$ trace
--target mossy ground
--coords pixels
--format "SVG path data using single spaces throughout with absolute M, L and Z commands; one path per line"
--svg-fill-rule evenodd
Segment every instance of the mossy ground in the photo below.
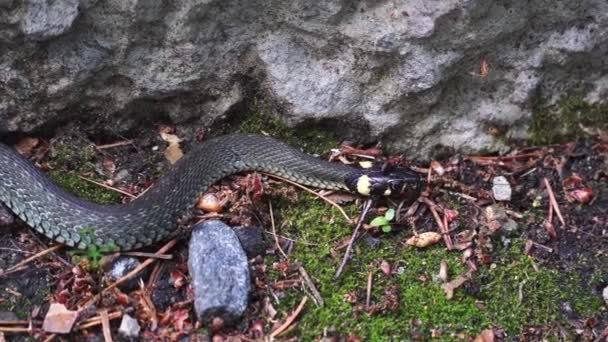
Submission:
M 584 136 L 583 127 L 604 130 L 608 129 L 608 104 L 600 104 L 592 105 L 586 102 L 581 96 L 575 95 L 570 95 L 564 97 L 554 105 L 547 105 L 541 99 L 537 99 L 534 105 L 532 119 L 530 125 L 531 142 L 535 144 L 550 144 L 570 139 L 579 138 Z
M 579 278 L 574 274 L 566 274 L 538 265 L 539 272 L 534 269 L 534 261 L 523 254 L 523 244 L 519 242 L 498 251 L 493 267 L 484 266 L 476 275 L 473 282 L 480 290 L 476 293 L 468 293 L 460 287 L 452 300 L 448 300 L 439 282 L 435 280 L 442 259 L 449 263 L 450 279 L 465 271 L 460 259 L 461 252 L 448 252 L 443 245 L 426 249 L 415 249 L 404 245 L 405 233 L 383 235 L 379 246 L 371 248 L 360 242 L 354 249 L 353 256 L 340 279 L 335 280 L 334 275 L 339 262 L 330 256 L 330 249 L 340 240 L 349 236 L 353 229 L 334 208 L 306 194 L 301 196 L 296 205 L 280 205 L 279 224 L 286 224 L 282 232 L 297 241 L 291 259 L 301 263 L 314 280 L 325 302 L 324 307 L 316 307 L 310 302 L 292 334 L 306 341 L 322 336 L 324 330 L 354 334 L 363 340 L 385 340 L 390 337 L 405 341 L 415 335 L 430 339 L 432 330 L 442 333 L 439 340 L 458 340 L 457 336 L 474 336 L 485 328 L 501 327 L 511 336 L 516 335 L 529 325 L 548 325 L 565 318 L 560 315 L 560 304 L 567 302 L 582 315 L 596 313 L 602 306 L 601 300 L 588 294 L 579 293 Z M 358 294 L 358 303 L 364 303 L 369 269 L 373 272 L 372 303 L 380 303 L 388 286 L 395 285 L 399 288 L 399 305 L 396 311 L 370 315 L 356 310 L 345 298 L 350 294 Z M 304 294 L 294 290 L 287 291 L 279 306 L 281 313 L 293 310 Z M 383 274 L 378 267 L 381 260 L 385 260 L 396 269 L 396 274 L 390 277 Z M 352 205 L 349 210 L 354 213 Z

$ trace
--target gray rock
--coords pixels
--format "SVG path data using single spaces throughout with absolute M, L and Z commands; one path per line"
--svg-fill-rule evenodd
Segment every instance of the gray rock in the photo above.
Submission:
M 240 242 L 243 249 L 246 253 L 249 259 L 253 258 L 259 255 L 264 255 L 266 250 L 268 246 L 264 238 L 264 234 L 263 230 L 259 227 L 255 226 L 238 226 L 232 228 L 236 234 Z
M 506 138 L 526 138 L 534 101 L 537 95 L 554 104 L 561 95 L 574 91 L 593 103 L 608 98 L 608 61 L 604 58 L 608 41 L 608 4 L 605 0 L 505 1 L 358 1 L 328 0 L 323 2 L 266 0 L 186 0 L 173 3 L 158 1 L 115 1 L 39 0 L 17 1 L 0 1 L 0 43 L 6 46 L 0 59 L 0 131 L 31 131 L 44 126 L 51 127 L 76 115 L 99 118 L 102 124 L 111 124 L 119 134 L 158 117 L 169 118 L 182 129 L 206 124 L 253 103 L 250 89 L 257 89 L 256 99 L 280 104 L 284 120 L 293 125 L 307 120 L 338 119 L 352 124 L 338 133 L 362 138 L 381 138 L 384 145 L 414 155 L 428 155 L 437 145 L 453 147 L 465 152 L 481 149 L 500 151 Z M 487 127 L 502 127 L 505 133 L 497 138 L 488 132 Z M 482 59 L 490 65 L 488 75 L 479 75 Z
M 108 283 L 112 283 L 116 281 L 140 265 L 141 263 L 137 258 L 128 256 L 119 256 L 116 260 L 112 261 L 110 265 L 106 267 L 105 278 Z M 122 290 L 126 292 L 130 292 L 134 290 L 139 287 L 138 280 L 143 277 L 141 274 L 124 282 L 117 286 Z
M 22 21 L 22 30 L 26 37 L 33 40 L 43 41 L 63 34 L 69 30 L 72 24 L 78 15 L 78 0 L 27 0 L 27 8 Z
M 135 338 L 139 336 L 140 331 L 140 327 L 137 320 L 125 313 L 122 317 L 121 323 L 119 329 L 119 333 L 125 337 L 130 338 Z
M 248 303 L 250 287 L 250 276 L 246 254 L 243 250 L 236 234 L 230 227 L 220 221 L 207 221 L 194 227 L 189 245 L 188 265 L 195 297 L 194 305 L 198 319 L 204 323 L 210 323 L 215 318 L 220 318 L 224 324 L 235 324 L 244 312 Z
M 608 304 L 608 286 L 607 286 L 603 289 L 602 294 L 603 299 L 605 302 L 607 306 Z
M 498 176 L 493 178 L 493 185 L 492 189 L 494 198 L 497 201 L 511 201 L 512 190 L 511 186 L 507 179 L 503 176 Z

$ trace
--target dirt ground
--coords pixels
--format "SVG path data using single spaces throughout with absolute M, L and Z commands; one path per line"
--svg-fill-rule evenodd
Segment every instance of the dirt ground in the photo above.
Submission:
M 220 218 L 231 224 L 254 224 L 264 228 L 268 243 L 266 255 L 251 259 L 253 300 L 241 324 L 233 328 L 201 326 L 194 317 L 187 267 L 187 230 L 178 235 L 176 245 L 167 252 L 173 259 L 155 261 L 144 273 L 142 286 L 129 291 L 109 290 L 103 267 L 116 256 L 110 253 L 97 262 L 97 252 L 74 253 L 67 248 L 56 249 L 15 269 L 15 265 L 55 244 L 18 222 L 4 228 L 0 238 L 0 339 L 13 340 L 104 340 L 100 312 L 105 308 L 110 315 L 109 333 L 117 340 L 126 340 L 117 333 L 121 315 L 127 313 L 137 318 L 142 329 L 141 340 L 251 341 L 265 339 L 287 322 L 287 331 L 278 336 L 278 340 L 364 341 L 377 339 L 376 331 L 393 340 L 557 341 L 562 340 L 602 341 L 608 334 L 608 308 L 601 295 L 608 283 L 608 139 L 598 136 L 556 145 L 521 148 L 516 146 L 505 156 L 476 156 L 450 155 L 436 161 L 410 161 L 395 155 L 378 159 L 391 164 L 408 164 L 429 181 L 422 200 L 411 202 L 388 201 L 377 204 L 365 221 L 385 215 L 392 207 L 396 213 L 387 230 L 366 223 L 341 280 L 332 284 L 332 274 L 341 262 L 354 226 L 340 218 L 341 214 L 329 204 L 289 184 L 258 175 L 241 175 L 227 178 L 210 190 L 225 206 L 219 215 L 196 209 L 183 224 L 203 219 Z M 51 137 L 12 137 L 9 142 L 20 147 L 26 155 L 63 187 L 87 199 L 104 203 L 126 202 L 130 198 L 114 190 L 138 195 L 171 169 L 166 154 L 169 144 L 158 132 L 184 138 L 179 148 L 186 154 L 191 146 L 206 138 L 202 132 L 184 133 L 163 125 L 143 129 L 129 137 L 85 134 L 77 127 L 68 127 Z M 69 310 L 82 310 L 71 334 L 52 336 L 40 328 L 51 303 L 64 303 Z M 323 158 L 333 157 L 336 162 L 352 162 L 376 155 L 376 149 L 335 146 L 336 152 L 324 151 Z M 492 196 L 492 178 L 505 175 L 512 188 L 512 200 L 497 203 Z M 353 217 L 359 216 L 362 200 L 349 195 L 332 194 L 328 196 Z M 425 248 L 412 247 L 405 241 L 424 232 L 439 232 L 439 241 Z M 326 301 L 323 308 L 308 303 L 302 312 L 292 315 L 303 297 L 316 298 L 315 291 Z M 269 200 L 274 202 L 277 238 L 272 234 Z M 430 295 L 413 301 L 412 289 L 417 289 Z M 444 262 L 449 269 L 447 279 L 437 275 Z M 309 272 L 310 281 L 301 274 L 300 266 Z M 143 249 L 155 253 L 161 245 Z M 446 300 L 449 287 L 455 297 Z M 299 222 L 311 226 L 291 227 Z

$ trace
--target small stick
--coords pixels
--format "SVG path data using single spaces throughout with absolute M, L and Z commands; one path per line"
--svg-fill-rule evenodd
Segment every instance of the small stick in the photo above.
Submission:
M 508 156 L 468 156 L 463 159 L 466 160 L 470 160 L 474 162 L 485 161 L 508 161 L 518 159 L 537 157 L 540 157 L 542 154 L 538 152 L 532 152 L 530 153 L 526 153 Z
M 448 194 L 462 198 L 470 201 L 475 202 L 479 199 L 476 198 L 463 193 L 457 192 L 452 191 L 444 189 L 439 189 L 440 192 Z
M 273 339 L 275 338 L 285 331 L 293 322 L 297 317 L 303 308 L 307 301 L 308 297 L 304 296 L 295 311 L 288 317 L 287 318 L 284 323 L 271 333 L 270 337 Z
M 107 309 L 103 309 L 101 310 L 100 311 L 100 315 L 102 327 L 102 330 L 105 342 L 113 342 L 113 341 L 110 328 L 110 322 Z
M 50 334 L 43 342 L 49 342 L 53 341 L 56 337 L 58 335 L 54 334 Z
M 79 178 L 91 183 L 102 187 L 109 190 L 114 191 L 134 199 L 138 197 L 128 192 L 121 190 L 117 188 L 113 187 L 107 185 L 82 176 L 81 175 L 77 175 Z
M 344 217 L 348 222 L 351 222 L 351 220 L 342 207 L 333 201 L 326 197 L 302 185 L 285 178 L 271 174 L 267 173 L 264 173 L 267 175 L 271 177 L 275 178 L 293 185 L 302 189 L 322 199 L 337 208 Z
M 559 207 L 556 200 L 555 196 L 548 179 L 544 176 L 543 180 L 549 196 L 550 202 L 554 209 L 562 225 L 566 225 L 565 221 L 562 215 Z
M 280 243 L 278 237 L 276 233 L 276 227 L 274 219 L 273 210 L 271 201 L 269 201 L 269 208 L 271 223 L 272 231 L 275 242 L 278 249 L 284 257 L 286 259 L 290 259 L 287 255 L 283 250 L 280 245 Z
M 55 246 L 48 248 L 29 257 L 23 260 L 17 264 L 9 268 L 4 272 L 0 272 L 0 275 L 5 275 L 11 273 L 32 261 L 45 255 L 55 251 L 63 247 L 63 245 L 55 245 Z
M 0 332 L 18 333 L 25 332 L 30 332 L 32 331 L 31 328 L 13 327 L 0 327 Z
M 350 256 L 351 250 L 355 239 L 358 233 L 358 231 L 362 225 L 367 214 L 367 213 L 371 207 L 373 200 L 370 198 L 365 202 L 363 210 L 360 218 L 350 239 L 345 253 L 342 261 L 334 277 L 336 280 L 340 276 Z
M 0 325 L 29 325 L 31 321 L 27 320 L 0 320 Z M 38 324 L 40 324 L 39 321 Z
M 371 301 L 372 282 L 372 272 L 371 269 L 368 273 L 367 285 L 366 296 L 366 309 L 369 309 Z
M 308 287 L 311 291 L 313 300 L 318 307 L 323 307 L 324 303 L 323 299 L 314 284 L 314 283 L 303 266 L 299 266 L 298 270 L 304 282 Z
M 95 316 L 80 323 L 75 329 L 76 330 L 82 330 L 86 329 L 102 324 L 102 318 L 99 316 Z M 108 316 L 108 320 L 113 320 L 122 317 L 123 313 L 122 311 L 115 311 L 117 312 L 109 313 Z
M 133 144 L 133 140 L 127 140 L 125 141 L 121 141 L 113 143 L 101 145 L 97 145 L 94 147 L 99 150 L 112 148 L 122 146 Z
M 169 254 L 165 254 L 157 255 L 153 253 L 141 252 L 133 251 L 135 252 L 123 252 L 120 254 L 124 255 L 138 257 L 154 258 L 157 259 L 169 260 L 173 259 L 173 255 Z
M 444 227 L 444 223 L 438 213 L 436 209 L 437 205 L 429 199 L 425 197 L 421 196 L 418 200 L 426 204 L 431 211 L 435 219 L 436 223 L 437 223 L 442 234 L 445 242 L 448 249 L 452 249 L 453 245 L 451 239 L 449 235 L 449 231 L 447 227 Z

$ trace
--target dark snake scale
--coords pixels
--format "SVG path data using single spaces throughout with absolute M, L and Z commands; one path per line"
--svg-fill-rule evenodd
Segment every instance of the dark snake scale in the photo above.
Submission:
M 27 224 L 39 232 L 56 241 L 71 246 L 84 249 L 91 245 L 115 247 L 120 250 L 128 250 L 150 245 L 167 237 L 176 227 L 176 221 L 187 209 L 192 207 L 198 196 L 217 181 L 229 175 L 245 171 L 261 171 L 284 177 L 300 184 L 329 189 L 357 190 L 352 187 L 365 172 L 361 169 L 324 161 L 305 154 L 281 142 L 269 137 L 247 134 L 238 134 L 219 137 L 202 143 L 175 164 L 171 172 L 140 197 L 126 204 L 114 205 L 99 205 L 79 199 L 59 188 L 31 163 L 8 146 L 0 144 L 0 200 Z M 420 180 L 414 173 L 405 173 L 405 179 L 390 185 L 398 184 L 400 192 L 408 187 L 419 190 Z

